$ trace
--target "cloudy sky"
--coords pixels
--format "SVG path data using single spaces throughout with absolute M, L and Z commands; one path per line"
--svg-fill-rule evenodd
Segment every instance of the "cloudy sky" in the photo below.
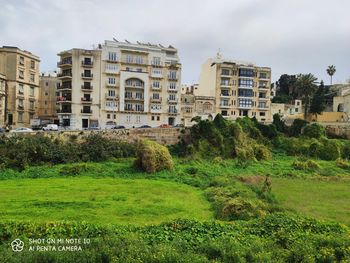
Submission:
M 326 73 L 327 66 L 332 64 L 336 66 L 337 71 L 334 77 L 334 82 L 345 82 L 350 76 L 350 0 L 176 0 L 41 0 L 0 0 L 0 45 L 12 45 L 28 50 L 41 57 L 41 71 L 55 70 L 58 52 L 75 47 L 89 48 L 108 39 L 112 39 L 158 43 L 165 45 L 172 45 L 178 48 L 183 67 L 182 79 L 184 83 L 190 84 L 198 82 L 201 65 L 207 58 L 215 56 L 219 48 L 225 58 L 252 61 L 259 65 L 272 67 L 273 80 L 277 80 L 281 74 L 312 73 L 329 84 L 329 78 Z

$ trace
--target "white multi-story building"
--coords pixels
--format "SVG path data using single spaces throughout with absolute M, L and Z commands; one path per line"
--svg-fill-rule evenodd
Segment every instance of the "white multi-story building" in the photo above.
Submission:
M 93 127 L 105 128 L 114 125 L 122 125 L 126 127 L 138 127 L 143 125 L 158 126 L 162 124 L 168 124 L 172 125 L 180 123 L 180 92 L 181 66 L 176 49 L 172 46 L 166 47 L 159 45 L 146 44 L 140 43 L 134 44 L 127 42 L 105 41 L 104 45 L 99 45 L 97 49 L 93 50 L 73 49 L 59 53 L 60 59 L 58 65 L 62 71 L 59 77 L 61 81 L 59 88 L 59 107 L 58 112 L 61 125 L 71 129 L 81 129 Z

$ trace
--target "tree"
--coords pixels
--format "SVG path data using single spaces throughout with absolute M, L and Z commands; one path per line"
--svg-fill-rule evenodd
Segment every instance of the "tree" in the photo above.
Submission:
M 294 85 L 297 79 L 298 78 L 294 75 L 282 74 L 280 77 L 276 84 L 277 84 L 277 95 L 280 96 L 287 95 L 285 96 L 293 95 L 294 87 Z
M 334 65 L 330 65 L 329 67 L 328 65 L 327 71 L 326 69 L 328 75 L 330 76 L 330 85 L 332 85 L 332 78 L 336 71 L 336 67 Z
M 295 90 L 298 95 L 299 98 L 301 98 L 304 104 L 304 118 L 306 119 L 309 108 L 310 102 L 311 97 L 313 96 L 317 88 L 316 82 L 317 78 L 312 74 L 311 73 L 307 74 L 299 74 L 295 83 Z
M 325 89 L 323 81 L 321 81 L 320 85 L 314 95 L 311 102 L 309 113 L 311 113 L 315 115 L 317 118 L 317 114 L 321 114 L 324 110 L 326 106 L 325 105 Z

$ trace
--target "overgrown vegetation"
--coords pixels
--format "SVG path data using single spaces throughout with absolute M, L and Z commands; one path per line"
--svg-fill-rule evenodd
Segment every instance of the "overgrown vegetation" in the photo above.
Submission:
M 155 142 L 146 140 L 143 140 L 138 143 L 137 148 L 136 155 L 137 157 L 134 164 L 137 167 L 147 172 L 148 173 L 152 173 L 164 170 L 173 170 L 173 163 L 171 155 L 166 147 Z
M 73 139 L 66 141 L 59 139 L 52 139 L 44 135 L 24 136 L 0 137 L 0 168 L 12 168 L 22 170 L 28 166 L 47 164 L 54 164 L 93 161 L 104 161 L 112 157 L 117 158 L 135 156 L 135 145 L 115 140 L 108 139 L 98 134 L 92 134 L 85 137 L 80 141 Z

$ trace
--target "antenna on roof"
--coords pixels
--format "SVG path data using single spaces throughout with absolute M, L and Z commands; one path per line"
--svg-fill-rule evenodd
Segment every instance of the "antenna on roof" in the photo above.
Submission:
M 222 59 L 222 55 L 221 50 L 219 47 L 216 57 L 218 59 Z
M 115 38 L 113 36 L 113 40 L 116 42 L 120 42 Z

